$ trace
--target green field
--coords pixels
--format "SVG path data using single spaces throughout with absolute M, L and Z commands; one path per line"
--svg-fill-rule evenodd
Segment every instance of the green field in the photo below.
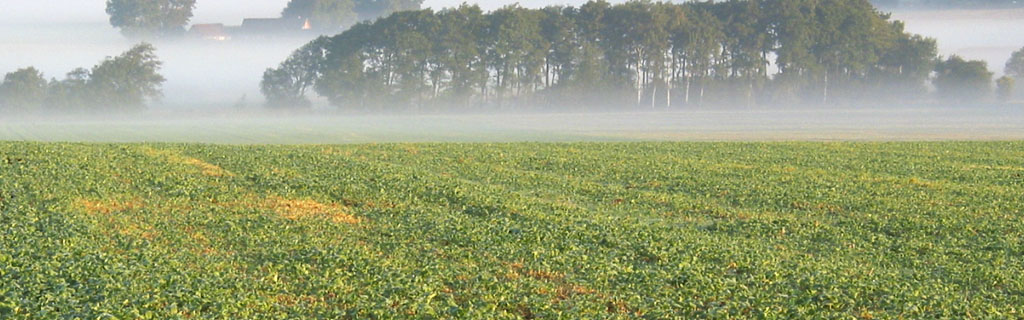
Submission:
M 329 318 L 565 318 L 681 318 L 1024 318 L 1024 142 L 762 143 L 623 143 L 397 144 L 320 146 L 226 146 L 187 144 L 61 144 L 0 142 L 0 319 Z

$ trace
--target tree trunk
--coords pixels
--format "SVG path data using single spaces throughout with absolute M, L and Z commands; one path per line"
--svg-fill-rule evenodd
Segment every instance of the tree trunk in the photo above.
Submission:
M 702 77 L 701 81 L 702 80 L 700 84 L 699 98 L 698 105 L 703 105 L 703 100 L 705 89 L 705 84 Z
M 687 76 L 685 81 L 686 81 L 685 87 L 684 104 L 688 105 L 690 100 L 691 80 L 689 76 Z
M 667 88 L 666 95 L 666 101 L 665 105 L 666 109 L 671 109 L 672 89 L 673 89 L 672 85 L 672 81 L 666 83 L 666 90 Z
M 639 63 L 637 63 L 637 73 L 636 77 L 637 97 L 636 105 L 640 107 L 642 100 L 642 74 Z
M 748 79 L 747 101 L 747 105 L 749 106 L 753 105 L 752 92 L 753 94 L 754 86 L 754 80 L 752 79 Z
M 655 85 L 652 89 L 651 102 L 651 106 L 652 110 L 656 109 L 656 104 L 655 106 L 656 100 L 657 90 L 657 86 Z
M 824 76 L 823 97 L 823 104 L 827 104 L 828 103 L 829 87 L 829 75 L 828 71 L 826 71 Z

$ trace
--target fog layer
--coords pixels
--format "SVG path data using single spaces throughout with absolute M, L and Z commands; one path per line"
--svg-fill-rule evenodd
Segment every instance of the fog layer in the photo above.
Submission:
M 996 9 L 992 10 L 953 10 L 893 12 L 893 19 L 905 21 L 907 31 L 937 39 L 939 53 L 944 56 L 955 54 L 973 60 L 983 60 L 989 63 L 989 67 L 998 76 L 1003 74 L 1003 66 L 1013 51 L 1024 47 L 1024 9 Z
M 976 109 L 968 107 L 956 109 L 795 110 L 785 111 L 750 110 L 729 112 L 710 110 L 652 113 L 573 114 L 433 116 L 303 116 L 281 119 L 271 116 L 248 116 L 264 102 L 257 88 L 263 71 L 278 64 L 308 39 L 274 39 L 263 41 L 234 41 L 224 42 L 180 41 L 155 43 L 164 66 L 162 73 L 167 78 L 162 101 L 150 105 L 152 114 L 140 120 L 92 120 L 6 119 L 0 114 L 0 140 L 85 141 L 166 141 L 236 143 L 331 143 L 388 141 L 458 141 L 667 140 L 734 140 L 833 139 L 879 140 L 902 139 L 1024 139 L 1024 113 L 1020 105 Z M 134 45 L 106 24 L 100 5 L 88 10 L 101 10 L 56 22 L 52 17 L 30 22 L 27 15 L 0 21 L 0 74 L 35 65 L 50 78 L 61 78 L 73 68 L 92 66 L 107 56 L 115 55 Z M 893 18 L 906 21 L 906 30 L 938 39 L 941 55 L 957 54 L 969 59 L 984 59 L 998 75 L 1011 52 L 1024 46 L 1024 10 L 976 11 L 896 12 Z M 223 22 L 236 25 L 244 15 L 215 14 L 200 7 L 195 22 Z M 254 4 L 251 16 L 273 16 L 286 1 Z M 201 110 L 204 120 L 192 120 L 179 114 L 185 110 Z M 209 110 L 231 110 L 209 118 Z M 37 2 L 15 0 L 16 5 Z
M 265 40 L 219 42 L 197 41 L 156 42 L 159 58 L 165 62 L 162 73 L 167 77 L 163 100 L 151 105 L 155 109 L 202 109 L 235 106 L 245 97 L 245 103 L 255 107 L 263 103 L 257 87 L 263 71 L 278 64 L 308 39 L 269 39 Z M 7 10 L 0 15 L 10 19 L 0 20 L 0 73 L 10 72 L 22 67 L 35 66 L 45 73 L 48 78 L 62 78 L 65 73 L 75 68 L 92 66 L 105 57 L 118 54 L 133 45 L 105 22 L 102 5 L 91 6 L 79 5 L 72 6 L 88 13 L 73 14 L 61 9 L 55 17 L 64 16 L 64 20 L 55 23 L 54 17 L 37 12 L 40 6 L 28 1 L 16 0 L 14 6 L 19 10 Z M 969 59 L 983 59 L 999 75 L 1006 60 L 1012 51 L 1024 46 L 1024 9 L 1008 10 L 963 10 L 895 12 L 893 18 L 906 21 L 906 30 L 938 39 L 941 55 L 957 54 Z M 231 12 L 233 1 L 218 4 L 200 2 L 194 22 L 212 22 L 239 23 L 241 18 L 249 16 L 274 16 L 287 1 L 259 2 L 244 6 L 247 13 Z M 37 17 L 42 21 L 25 21 Z
M 84 120 L 19 119 L 15 121 L 0 120 L 0 140 L 96 142 L 189 142 L 255 144 L 318 144 L 398 142 L 635 141 L 762 141 L 795 140 L 827 141 L 842 140 L 873 141 L 906 140 L 1024 140 L 1024 108 L 1017 106 L 993 108 L 836 110 L 832 109 L 719 111 L 703 110 L 678 112 L 513 114 L 491 115 L 315 115 L 282 117 L 242 115 L 194 118 L 171 114 L 146 119 Z

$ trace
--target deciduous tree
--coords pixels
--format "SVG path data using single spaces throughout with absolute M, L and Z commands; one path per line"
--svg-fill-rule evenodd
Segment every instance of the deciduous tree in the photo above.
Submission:
M 993 73 L 987 69 L 987 62 L 976 60 L 966 60 L 956 55 L 952 55 L 945 60 L 937 63 L 935 71 L 937 75 L 933 81 L 940 97 L 948 100 L 961 101 L 976 101 L 991 95 Z
M 195 6 L 195 0 L 106 0 L 106 11 L 109 16 L 109 21 L 112 26 L 120 29 L 123 34 L 131 38 L 153 38 L 179 35 L 184 32 L 184 28 L 193 16 L 193 10 Z
M 46 97 L 47 85 L 47 81 L 41 72 L 33 67 L 28 67 L 6 74 L 0 86 L 0 108 L 6 112 L 30 112 L 39 110 L 43 107 L 43 103 Z

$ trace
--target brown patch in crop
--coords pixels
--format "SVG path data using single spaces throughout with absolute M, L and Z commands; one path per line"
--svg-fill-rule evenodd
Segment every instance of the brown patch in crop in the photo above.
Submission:
M 561 273 L 539 270 L 527 270 L 522 263 L 508 263 L 509 269 L 508 274 L 517 279 L 524 275 L 539 280 L 551 282 L 557 282 L 564 281 L 565 275 Z
M 191 244 L 190 251 L 194 254 L 202 256 L 231 256 L 236 253 L 232 251 L 218 249 L 211 245 L 211 241 L 204 232 L 196 230 L 190 226 L 187 226 L 184 231 L 188 234 L 188 240 Z
M 524 276 L 556 285 L 553 291 L 545 288 L 540 288 L 535 291 L 539 294 L 552 295 L 551 304 L 558 304 L 576 296 L 594 296 L 603 299 L 609 299 L 609 295 L 600 292 L 582 285 L 572 283 L 566 280 L 563 273 L 539 270 L 528 270 L 520 263 L 508 263 L 509 269 L 505 277 L 513 280 L 518 279 Z M 636 311 L 638 315 L 643 313 Z
M 200 170 L 203 175 L 215 177 L 230 176 L 234 176 L 234 174 L 218 166 L 196 158 L 185 156 L 173 151 L 167 150 L 161 150 L 145 147 L 141 150 L 148 156 L 162 158 L 171 163 L 182 164 L 192 166 Z
M 365 219 L 351 215 L 349 206 L 336 203 L 323 203 L 309 198 L 301 199 L 291 199 L 275 196 L 270 196 L 263 198 L 254 194 L 248 194 L 232 201 L 216 201 L 211 204 L 221 207 L 232 209 L 254 209 L 271 211 L 278 216 L 291 220 L 327 220 L 335 223 L 356 224 L 363 223 Z
M 523 304 L 521 304 L 516 307 L 516 312 L 524 319 L 536 319 L 536 317 L 533 313 L 531 309 L 527 306 Z
M 276 197 L 272 197 L 267 199 L 264 205 L 266 208 L 274 211 L 283 217 L 290 220 L 319 219 L 327 219 L 333 222 L 338 223 L 357 224 L 361 222 L 361 219 L 352 215 L 347 213 L 347 208 L 337 204 L 324 204 L 311 199 L 287 199 Z
M 625 314 L 632 313 L 630 307 L 623 301 L 615 299 L 609 300 L 606 304 L 606 310 L 608 313 Z
M 121 223 L 114 226 L 118 233 L 122 235 L 152 241 L 160 235 L 159 231 L 155 230 L 152 225 L 142 225 L 134 223 Z
M 233 174 L 227 171 L 220 167 L 203 161 L 195 158 L 184 157 L 181 159 L 181 163 L 188 164 L 199 168 L 204 175 L 209 176 L 213 176 L 217 177 L 224 176 L 233 176 Z
M 144 205 L 141 201 L 135 200 L 130 201 L 108 200 L 92 200 L 83 198 L 73 202 L 73 206 L 74 206 L 90 214 L 104 214 L 104 215 L 116 212 L 120 212 L 140 209 L 144 207 Z
M 530 270 L 525 273 L 531 277 L 539 280 L 552 281 L 561 281 L 564 277 L 564 275 L 560 273 L 536 270 Z

